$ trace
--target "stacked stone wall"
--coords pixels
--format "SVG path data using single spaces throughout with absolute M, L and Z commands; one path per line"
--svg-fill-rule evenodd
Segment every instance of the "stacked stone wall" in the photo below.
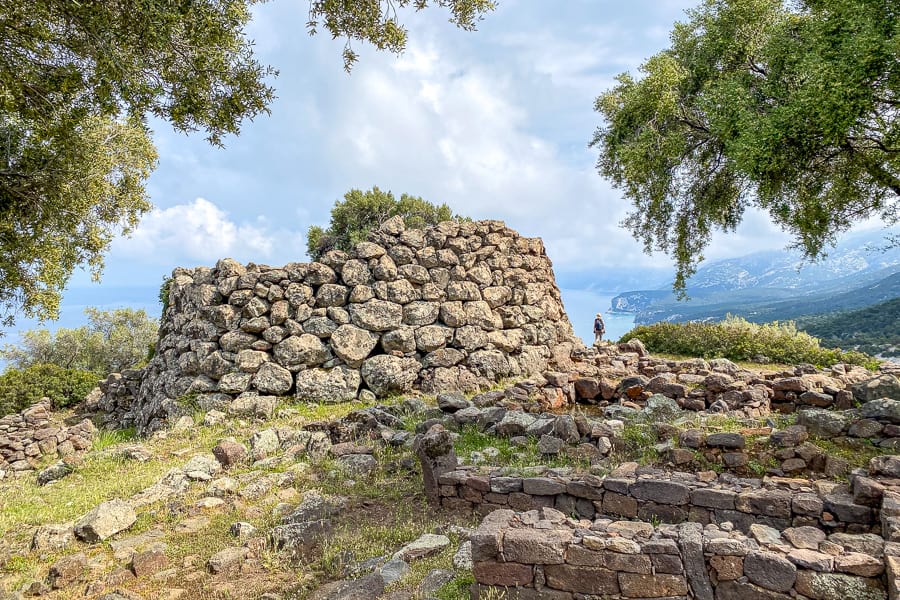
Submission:
M 739 478 L 728 474 L 675 472 L 638 467 L 631 462 L 605 478 L 587 474 L 574 476 L 558 475 L 550 471 L 530 476 L 517 475 L 501 469 L 486 473 L 471 467 L 463 467 L 441 474 L 438 480 L 441 507 L 449 510 L 476 511 L 483 514 L 502 509 L 525 511 L 546 507 L 586 519 L 637 519 L 675 524 L 690 521 L 705 525 L 730 523 L 735 529 L 746 532 L 755 524 L 763 524 L 778 529 L 807 526 L 834 532 L 866 533 L 879 532 L 884 526 L 881 510 L 886 484 L 864 476 L 854 477 L 852 486 L 825 480 L 817 481 L 777 477 L 758 479 Z M 898 482 L 888 478 L 888 486 Z M 893 503 L 893 491 L 887 494 Z
M 809 527 L 790 528 L 782 532 L 757 524 L 748 535 L 724 526 L 685 523 L 676 526 L 604 519 L 575 521 L 556 509 L 544 508 L 526 512 L 499 510 L 490 514 L 471 537 L 474 577 L 473 598 L 504 598 L 549 600 L 647 598 L 715 600 L 780 599 L 804 598 L 816 600 L 878 600 L 897 597 L 898 547 L 875 535 L 831 534 Z
M 10 414 L 0 418 L 0 479 L 5 471 L 19 472 L 35 469 L 41 458 L 48 455 L 64 457 L 90 448 L 95 426 L 87 419 L 69 428 L 55 423 L 51 419 L 51 402 L 46 399 L 18 413 Z
M 168 307 L 162 319 L 156 357 L 138 375 L 106 385 L 113 391 L 97 402 L 108 407 L 119 425 L 135 424 L 142 430 L 154 429 L 186 406 L 225 409 L 236 400 L 247 405 L 247 397 L 295 396 L 299 400 L 339 402 L 367 395 L 382 396 L 416 389 L 478 391 L 501 379 L 541 373 L 558 362 L 566 363 L 578 342 L 563 308 L 550 261 L 540 239 L 522 237 L 499 221 L 445 222 L 423 230 L 405 229 L 401 218 L 391 219 L 350 252 L 330 251 L 317 262 L 273 267 L 222 260 L 213 268 L 175 269 L 168 288 Z

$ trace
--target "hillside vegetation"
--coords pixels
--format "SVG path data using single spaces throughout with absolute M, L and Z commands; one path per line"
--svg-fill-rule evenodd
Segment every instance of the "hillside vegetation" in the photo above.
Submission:
M 851 348 L 870 354 L 876 354 L 887 357 L 900 355 L 900 297 L 859 310 L 808 316 L 797 320 L 797 327 L 819 338 L 823 346 Z
M 625 342 L 638 337 L 651 353 L 665 353 L 706 358 L 722 357 L 737 361 L 771 362 L 792 364 L 803 363 L 826 366 L 841 362 L 875 368 L 878 361 L 863 353 L 821 347 L 818 339 L 798 329 L 793 322 L 776 322 L 765 324 L 752 323 L 742 318 L 729 315 L 723 321 L 714 323 L 700 322 L 678 323 L 662 322 L 651 325 L 638 326 L 623 336 L 619 342 Z

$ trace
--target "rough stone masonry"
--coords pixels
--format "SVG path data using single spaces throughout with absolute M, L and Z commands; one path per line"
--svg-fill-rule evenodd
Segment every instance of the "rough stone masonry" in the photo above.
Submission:
M 105 384 L 99 403 L 117 426 L 137 425 L 142 432 L 158 428 L 170 416 L 188 411 L 187 405 L 263 416 L 274 407 L 276 397 L 291 395 L 302 401 L 345 402 L 364 395 L 382 396 L 416 389 L 478 391 L 505 377 L 531 376 L 567 360 L 578 342 L 562 304 L 551 263 L 539 238 L 524 238 L 499 221 L 445 222 L 426 229 L 406 229 L 400 217 L 389 220 L 349 252 L 331 250 L 318 261 L 274 267 L 220 260 L 214 268 L 175 269 L 168 288 L 168 306 L 162 318 L 156 355 L 144 369 L 121 374 Z
M 701 600 L 788 600 L 804 598 L 815 600 L 883 600 L 896 598 L 897 549 L 876 535 L 831 534 L 812 527 L 791 528 L 782 532 L 764 525 L 753 525 L 748 535 L 731 529 L 730 524 L 704 526 L 691 522 L 674 525 L 604 519 L 576 520 L 551 507 L 524 512 L 497 510 L 489 514 L 471 538 L 474 578 L 472 598 L 504 598 L 520 600 L 632 599 Z

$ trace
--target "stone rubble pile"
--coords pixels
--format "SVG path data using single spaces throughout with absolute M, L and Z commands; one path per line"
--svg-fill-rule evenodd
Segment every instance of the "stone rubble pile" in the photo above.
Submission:
M 93 401 L 115 416 L 110 420 L 124 426 L 134 424 L 142 431 L 157 429 L 170 416 L 185 412 L 178 400 L 188 397 L 203 410 L 225 410 L 236 398 L 292 395 L 302 401 L 338 402 L 417 389 L 479 391 L 501 379 L 539 374 L 558 362 L 567 365 L 572 349 L 579 346 L 563 308 L 550 263 L 540 239 L 522 237 L 499 221 L 445 222 L 423 230 L 405 229 L 401 218 L 389 220 L 348 253 L 333 250 L 314 263 L 292 263 L 280 268 L 220 260 L 214 268 L 175 269 L 168 290 L 168 307 L 162 319 L 156 357 L 139 373 L 124 374 L 106 382 L 103 396 Z
M 48 455 L 52 456 L 67 457 L 91 448 L 93 436 L 96 429 L 90 420 L 86 419 L 73 426 L 66 427 L 53 422 L 51 412 L 51 403 L 47 398 L 18 413 L 10 414 L 0 418 L 0 480 L 6 471 L 15 472 L 29 471 L 36 468 L 41 458 Z
M 788 600 L 796 597 L 817 600 L 882 600 L 897 597 L 897 577 L 900 572 L 900 546 L 870 534 L 827 533 L 812 527 L 794 527 L 779 531 L 765 525 L 753 524 L 748 533 L 736 532 L 728 523 L 704 526 L 698 523 L 671 525 L 604 519 L 572 519 L 556 509 L 546 507 L 523 512 L 501 509 L 488 515 L 471 537 L 474 577 L 473 598 L 501 597 L 522 600 L 548 600 L 650 598 L 713 600 Z

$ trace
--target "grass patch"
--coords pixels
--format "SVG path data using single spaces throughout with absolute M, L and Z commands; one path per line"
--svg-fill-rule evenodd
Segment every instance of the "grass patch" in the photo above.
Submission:
M 625 422 L 623 435 L 624 451 L 623 459 L 637 462 L 643 465 L 649 465 L 659 461 L 660 457 L 658 452 L 655 447 L 658 442 L 657 437 L 653 431 L 650 424 L 635 421 Z
M 896 449 L 888 448 L 883 448 L 873 445 L 868 439 L 860 439 L 852 444 L 840 444 L 831 440 L 815 438 L 811 438 L 810 441 L 820 448 L 829 456 L 839 458 L 845 460 L 849 464 L 851 469 L 867 467 L 870 460 L 876 456 L 889 455 L 893 455 L 897 453 Z
M 382 518 L 376 521 L 363 514 L 339 524 L 323 543 L 320 557 L 312 566 L 313 570 L 330 579 L 336 579 L 342 576 L 343 568 L 351 563 L 389 555 L 402 546 L 433 530 L 439 524 L 435 519 L 435 514 L 420 501 L 401 505 L 392 506 L 390 512 L 383 510 L 379 511 Z
M 100 430 L 95 433 L 92 442 L 92 450 L 98 452 L 117 444 L 132 441 L 137 437 L 136 428 L 130 426 L 129 428 L 113 430 Z
M 469 600 L 470 596 L 470 588 L 475 582 L 474 576 L 470 573 L 463 573 L 437 591 L 435 597 L 441 600 Z
M 468 425 L 461 428 L 454 446 L 456 453 L 464 463 L 468 462 L 472 452 L 479 452 L 484 453 L 486 449 L 493 448 L 496 452 L 489 452 L 485 457 L 485 463 L 491 466 L 523 469 L 536 466 L 588 468 L 590 464 L 589 460 L 574 458 L 564 454 L 550 456 L 541 454 L 538 449 L 538 439 L 529 436 L 526 444 L 522 445 L 514 445 L 510 443 L 509 439 L 481 432 L 476 425 Z

